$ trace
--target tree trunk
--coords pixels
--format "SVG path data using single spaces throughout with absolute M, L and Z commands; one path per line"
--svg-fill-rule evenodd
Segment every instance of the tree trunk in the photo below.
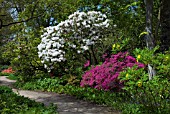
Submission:
M 161 23 L 161 33 L 162 31 L 161 38 L 161 50 L 164 51 L 168 50 L 170 46 L 170 0 L 161 0 L 161 12 L 160 16 L 161 15 L 160 19 Z
M 155 45 L 154 44 L 154 39 L 152 31 L 152 22 L 153 8 L 153 0 L 145 0 L 146 8 L 146 30 L 148 34 L 146 36 L 146 44 L 148 49 L 152 50 L 153 49 Z M 156 72 L 154 68 L 149 64 L 148 65 L 148 71 L 149 75 L 149 79 L 150 81 L 153 77 L 154 76 L 156 75 Z

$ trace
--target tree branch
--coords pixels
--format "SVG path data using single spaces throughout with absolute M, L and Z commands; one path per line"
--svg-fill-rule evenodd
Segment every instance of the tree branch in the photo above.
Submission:
M 47 9 L 45 10 L 44 11 L 43 13 L 39 15 L 37 16 L 33 16 L 36 8 L 37 8 L 38 2 L 39 1 L 37 1 L 34 6 L 31 12 L 31 14 L 30 18 L 27 18 L 29 19 L 19 21 L 13 22 L 6 24 L 3 25 L 2 19 L 0 19 L 0 29 L 2 29 L 4 27 L 13 25 L 25 22 L 27 22 L 33 19 L 43 16 L 45 13 L 44 12 L 47 11 Z M 46 7 L 48 8 L 53 6 L 50 5 L 48 6 Z M 53 4 L 51 5 L 56 5 L 54 4 Z

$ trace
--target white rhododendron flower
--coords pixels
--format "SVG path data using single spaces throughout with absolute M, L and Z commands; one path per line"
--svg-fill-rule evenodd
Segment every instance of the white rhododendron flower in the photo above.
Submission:
M 77 54 L 81 54 L 85 51 L 90 49 L 89 46 L 94 45 L 98 41 L 105 37 L 106 33 L 105 31 L 109 30 L 110 21 L 105 14 L 100 13 L 102 12 L 93 11 L 83 12 L 79 12 L 77 11 L 70 15 L 67 20 L 61 22 L 56 26 L 51 27 L 51 26 L 44 29 L 45 31 L 41 37 L 42 38 L 41 43 L 37 46 L 38 50 L 38 56 L 41 58 L 45 68 L 49 70 L 54 67 L 51 66 L 54 63 L 62 62 L 66 60 L 66 48 L 68 49 L 72 49 L 76 50 Z

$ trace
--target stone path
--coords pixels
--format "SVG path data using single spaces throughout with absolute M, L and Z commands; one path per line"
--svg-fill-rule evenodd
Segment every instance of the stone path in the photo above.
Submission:
M 24 96 L 34 100 L 38 102 L 44 103 L 47 106 L 51 103 L 57 104 L 58 108 L 57 110 L 59 113 L 60 114 L 121 114 L 120 112 L 112 110 L 111 108 L 105 106 L 99 105 L 95 105 L 97 104 L 86 102 L 88 101 L 79 100 L 72 96 L 70 96 L 63 94 L 59 94 L 48 92 L 34 91 L 22 90 L 18 90 L 13 88 L 13 91 L 18 94 L 22 96 Z M 16 82 L 15 81 L 7 79 L 5 76 L 0 76 L 0 85 L 4 85 L 12 87 L 12 84 Z

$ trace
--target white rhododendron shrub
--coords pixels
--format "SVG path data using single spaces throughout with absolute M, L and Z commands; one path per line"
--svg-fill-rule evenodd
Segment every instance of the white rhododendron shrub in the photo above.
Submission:
M 78 55 L 79 54 L 80 54 L 87 50 L 89 50 L 89 46 L 93 45 L 97 42 L 101 40 L 106 36 L 109 29 L 110 21 L 105 14 L 100 13 L 102 12 L 92 11 L 88 11 L 90 12 L 76 12 L 70 15 L 67 20 L 64 21 L 60 23 L 56 26 L 50 27 L 45 28 L 45 32 L 43 33 L 41 42 L 38 46 L 38 54 L 44 64 L 45 68 L 50 69 L 48 70 L 52 69 L 54 63 L 62 62 L 66 60 L 66 56 L 67 52 L 66 50 L 70 49 L 74 49 Z

